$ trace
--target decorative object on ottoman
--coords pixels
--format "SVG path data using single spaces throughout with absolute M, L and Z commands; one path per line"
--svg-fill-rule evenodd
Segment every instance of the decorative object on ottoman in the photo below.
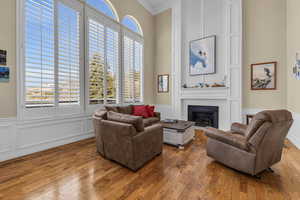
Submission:
M 288 110 L 273 110 L 271 111 L 264 111 L 255 115 L 248 126 L 237 123 L 232 124 L 231 130 L 227 132 L 213 128 L 203 128 L 208 138 L 207 145 L 207 155 L 224 164 L 234 169 L 253 175 L 253 176 L 269 168 L 281 160 L 282 150 L 284 145 L 284 141 L 293 122 L 292 115 Z
M 164 143 L 173 145 L 177 146 L 181 149 L 184 149 L 184 145 L 188 143 L 192 140 L 193 140 L 195 135 L 194 128 L 195 123 L 193 122 L 178 120 L 174 123 L 164 122 L 162 121 L 161 123 L 163 127 L 164 137 Z

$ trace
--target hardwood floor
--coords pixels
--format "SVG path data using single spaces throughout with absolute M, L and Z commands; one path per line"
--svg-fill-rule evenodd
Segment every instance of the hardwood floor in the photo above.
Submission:
M 134 173 L 110 161 L 104 159 L 96 153 L 95 140 L 91 139 L 63 146 L 0 164 L 0 198 L 5 200 L 16 199 L 44 200 L 53 199 L 73 200 L 132 199 L 138 199 L 191 200 L 195 199 L 200 200 L 246 200 L 277 200 L 300 199 L 300 151 L 290 144 L 285 148 L 282 162 L 273 167 L 275 173 L 263 172 L 261 180 L 239 173 L 216 162 L 206 156 L 205 146 L 206 140 L 201 132 L 197 132 L 197 138 L 184 151 L 170 146 L 165 146 L 163 154 L 157 157 L 138 172 Z

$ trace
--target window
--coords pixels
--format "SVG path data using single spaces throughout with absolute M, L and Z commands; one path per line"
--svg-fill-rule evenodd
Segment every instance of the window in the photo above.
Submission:
M 89 104 L 115 104 L 119 102 L 119 83 L 119 31 L 118 24 L 112 24 L 107 21 L 101 16 L 91 10 L 88 9 L 90 14 L 88 17 L 88 63 L 89 95 Z
M 124 30 L 123 47 L 124 74 L 123 75 L 123 97 L 125 103 L 138 103 L 143 101 L 142 96 L 142 85 L 143 53 L 143 46 L 142 39 L 137 35 L 129 31 Z M 126 16 L 122 21 L 123 25 L 135 32 L 142 34 L 138 24 L 134 18 Z
M 26 0 L 25 9 L 25 80 L 26 96 L 25 107 L 51 107 L 61 105 L 80 104 L 80 34 L 79 11 L 59 1 L 47 0 Z M 57 6 L 54 5 L 56 1 Z
M 119 21 L 119 18 L 114 8 L 111 3 L 107 0 L 87 0 L 87 3 L 91 6 L 95 8 L 102 13 L 111 18 L 117 21 Z
M 87 4 L 79 0 L 21 0 L 24 4 L 24 36 L 22 57 L 24 69 L 21 74 L 24 81 L 22 93 L 21 104 L 25 104 L 24 116 L 32 116 L 41 114 L 48 115 L 51 109 L 55 115 L 59 111 L 73 113 L 82 112 L 85 102 L 88 110 L 93 110 L 101 104 L 134 103 L 143 102 L 143 45 L 142 30 L 136 20 L 130 16 L 126 16 L 120 24 L 116 11 L 108 0 L 86 0 Z M 85 5 L 85 13 L 83 11 Z
M 122 24 L 127 28 L 140 35 L 143 35 L 141 28 L 139 24 L 135 18 L 131 16 L 125 16 L 122 21 Z
M 68 7 L 61 3 L 59 3 L 58 6 L 58 96 L 59 104 L 80 104 L 80 38 L 79 19 L 78 12 Z
M 55 49 L 54 44 L 54 4 L 52 0 L 45 1 L 35 0 L 26 0 L 25 9 L 26 26 L 25 29 L 25 70 L 26 106 L 54 106 L 55 102 L 55 78 L 54 74 L 55 64 L 54 54 Z

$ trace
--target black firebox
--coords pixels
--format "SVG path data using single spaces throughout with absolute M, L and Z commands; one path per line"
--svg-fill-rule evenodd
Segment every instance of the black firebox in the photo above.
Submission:
M 188 106 L 188 120 L 196 123 L 196 126 L 205 127 L 209 126 L 210 127 L 219 128 L 219 107 L 213 106 L 197 106 L 192 105 Z

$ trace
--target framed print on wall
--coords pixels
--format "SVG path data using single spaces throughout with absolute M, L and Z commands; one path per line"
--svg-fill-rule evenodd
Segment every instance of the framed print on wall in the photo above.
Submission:
M 158 75 L 158 93 L 168 93 L 169 91 L 169 75 Z
M 195 40 L 190 42 L 189 52 L 190 56 L 189 63 L 189 71 L 191 76 L 196 75 L 200 75 L 215 74 L 216 72 L 216 37 L 215 35 L 213 36 L 209 36 L 201 39 Z
M 277 74 L 277 62 L 268 62 L 266 63 L 262 63 L 252 64 L 251 67 L 251 89 L 254 90 L 276 90 Z

